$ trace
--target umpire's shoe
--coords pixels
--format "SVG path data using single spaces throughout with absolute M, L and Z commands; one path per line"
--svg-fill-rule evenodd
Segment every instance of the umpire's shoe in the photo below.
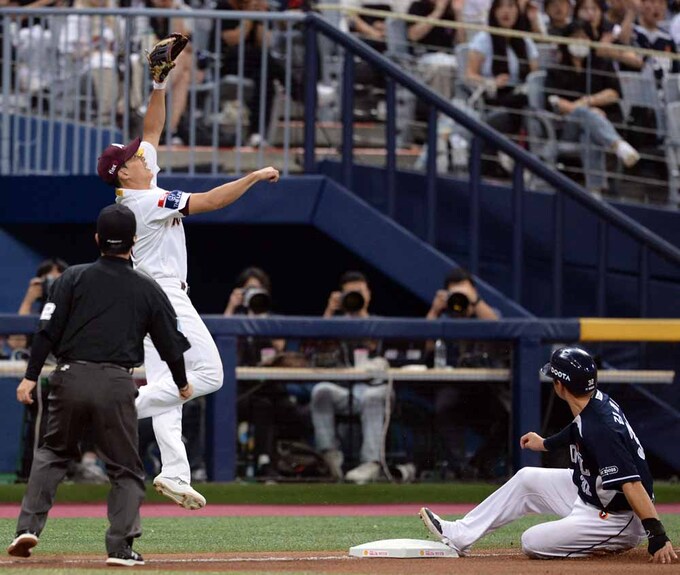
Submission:
M 7 549 L 7 552 L 10 556 L 27 558 L 30 557 L 32 550 L 38 543 L 39 539 L 35 533 L 28 531 L 24 531 L 16 534 L 15 538 Z
M 443 543 L 455 551 L 458 555 L 463 556 L 467 554 L 464 550 L 459 550 L 443 532 L 442 519 L 428 508 L 424 507 L 419 511 L 419 515 L 424 524 L 431 534 L 438 538 Z
M 201 494 L 191 487 L 191 485 L 178 477 L 172 478 L 158 476 L 153 480 L 153 485 L 156 491 L 169 498 L 176 503 L 186 509 L 191 510 L 195 510 L 203 508 L 206 504 L 206 500 Z
M 120 551 L 109 554 L 105 564 L 112 566 L 120 566 L 129 567 L 140 566 L 145 564 L 143 557 L 129 546 Z

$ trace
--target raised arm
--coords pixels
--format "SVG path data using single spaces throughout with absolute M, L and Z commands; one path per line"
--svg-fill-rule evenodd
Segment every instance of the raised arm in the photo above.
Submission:
M 640 481 L 623 483 L 622 488 L 623 492 L 632 509 L 641 520 L 648 537 L 648 551 L 652 556 L 651 561 L 655 563 L 670 563 L 678 558 L 674 551 L 671 543 L 659 518 L 653 503 L 644 487 Z
M 161 88 L 154 88 L 151 94 L 146 114 L 144 119 L 143 134 L 143 140 L 149 142 L 157 149 L 165 125 L 166 117 L 165 94 L 165 87 Z
M 279 171 L 272 167 L 267 167 L 251 173 L 235 181 L 224 184 L 204 193 L 195 193 L 191 195 L 188 207 L 188 215 L 209 212 L 221 209 L 231 204 L 237 200 L 256 183 L 260 181 L 268 181 L 273 183 L 279 181 Z
M 187 45 L 188 38 L 178 33 L 173 33 L 157 43 L 147 57 L 153 82 L 153 87 L 144 121 L 143 134 L 143 140 L 151 143 L 154 147 L 158 147 L 166 119 L 165 90 L 169 74 L 175 65 L 175 61 Z

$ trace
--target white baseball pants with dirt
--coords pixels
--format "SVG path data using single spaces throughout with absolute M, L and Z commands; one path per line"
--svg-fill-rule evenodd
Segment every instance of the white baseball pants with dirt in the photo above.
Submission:
M 160 450 L 162 467 L 161 475 L 170 478 L 178 477 L 190 484 L 191 472 L 184 443 L 182 439 L 182 406 L 185 401 L 180 398 L 178 390 L 166 363 L 161 360 L 148 335 L 144 342 L 147 385 L 140 388 L 136 404 L 139 419 L 151 417 L 155 436 Z M 223 369 L 218 350 L 210 333 L 192 304 L 186 292 L 181 289 L 180 281 L 175 279 L 162 280 L 157 281 L 169 298 L 178 317 L 180 329 L 192 346 L 184 355 L 188 381 L 193 385 L 194 393 L 190 400 L 217 391 L 223 384 Z
M 362 383 L 352 386 L 352 412 L 360 414 L 362 435 L 362 443 L 360 455 L 361 462 L 380 461 L 383 428 L 385 413 L 387 388 L 386 384 L 371 385 Z M 316 447 L 321 451 L 332 449 L 338 449 L 339 445 L 336 434 L 335 415 L 350 415 L 350 392 L 348 388 L 328 382 L 321 382 L 314 386 L 311 393 L 310 409 L 314 431 Z
M 578 495 L 576 486 L 572 483 L 572 471 L 567 469 L 547 469 L 527 467 L 522 469 L 506 483 L 459 521 L 442 522 L 443 533 L 457 549 L 464 552 L 480 538 L 513 521 L 529 514 L 549 514 L 558 515 L 561 519 L 536 525 L 525 531 L 521 537 L 522 551 L 532 558 L 551 558 L 584 557 L 595 553 L 625 551 L 638 545 L 644 538 L 644 530 L 639 519 L 631 512 L 611 513 L 601 517 L 598 509 L 583 502 Z

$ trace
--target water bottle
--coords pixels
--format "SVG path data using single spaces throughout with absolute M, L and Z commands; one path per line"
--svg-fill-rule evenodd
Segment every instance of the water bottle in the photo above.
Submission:
M 445 368 L 447 365 L 447 351 L 445 342 L 441 339 L 437 339 L 435 343 L 434 352 L 434 368 L 437 369 Z

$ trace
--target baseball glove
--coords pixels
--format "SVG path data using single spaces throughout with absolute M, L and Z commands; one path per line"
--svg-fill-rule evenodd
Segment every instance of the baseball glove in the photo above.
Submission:
M 156 83 L 163 83 L 169 73 L 175 66 L 175 61 L 185 47 L 189 40 L 186 36 L 178 33 L 173 33 L 157 43 L 156 43 L 151 52 L 147 52 L 146 56 L 148 61 L 152 78 Z

